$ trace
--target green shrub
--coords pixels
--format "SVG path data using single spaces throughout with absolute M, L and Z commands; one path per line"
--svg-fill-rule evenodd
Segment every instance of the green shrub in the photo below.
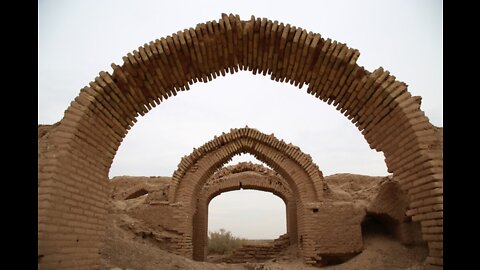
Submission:
M 221 228 L 218 232 L 208 232 L 208 252 L 217 254 L 226 255 L 230 255 L 234 250 L 239 248 L 245 243 L 246 239 L 241 238 L 233 236 L 231 232 Z

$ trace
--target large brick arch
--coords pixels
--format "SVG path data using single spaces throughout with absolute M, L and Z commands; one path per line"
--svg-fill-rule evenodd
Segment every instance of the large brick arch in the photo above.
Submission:
M 356 64 L 360 52 L 343 44 L 294 26 L 252 16 L 250 20 L 243 21 L 237 16 L 223 14 L 219 21 L 210 21 L 146 44 L 123 58 L 124 62 L 121 66 L 112 64 L 113 73 L 101 72 L 71 103 L 59 125 L 48 139 L 52 146 L 43 150 L 39 161 L 38 206 L 38 244 L 39 266 L 43 269 L 98 269 L 100 260 L 98 252 L 105 232 L 104 219 L 107 209 L 107 190 L 108 172 L 119 146 L 138 115 L 142 115 L 179 91 L 188 90 L 190 84 L 199 81 L 207 82 L 217 76 L 244 70 L 270 75 L 273 80 L 290 83 L 300 87 L 308 85 L 307 93 L 333 105 L 357 126 L 373 150 L 383 151 L 389 172 L 393 173 L 410 196 L 410 206 L 406 214 L 422 224 L 423 237 L 429 244 L 428 264 L 443 265 L 443 158 L 441 149 L 433 147 L 438 142 L 432 126 L 420 107 L 420 99 L 409 94 L 406 83 L 397 81 L 389 72 L 379 68 L 371 72 Z
M 207 253 L 208 207 L 211 200 L 222 193 L 235 190 L 246 189 L 251 189 L 270 192 L 281 198 L 284 202 L 286 207 L 287 233 L 291 239 L 295 240 L 297 237 L 297 231 L 296 200 L 294 195 L 287 182 L 278 173 L 259 164 L 243 162 L 236 165 L 224 167 L 218 171 L 211 177 L 208 180 L 203 187 L 197 202 L 197 212 L 193 221 L 193 257 L 197 260 L 205 260 Z

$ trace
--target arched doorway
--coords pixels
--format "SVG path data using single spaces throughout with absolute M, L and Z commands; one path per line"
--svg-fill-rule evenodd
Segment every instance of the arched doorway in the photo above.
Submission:
M 225 167 L 214 174 L 207 182 L 202 189 L 200 196 L 198 196 L 196 212 L 193 219 L 193 259 L 202 261 L 205 260 L 207 254 L 208 210 L 210 202 L 219 195 L 225 192 L 243 189 L 249 189 L 270 192 L 282 199 L 285 204 L 286 209 L 287 231 L 289 238 L 292 242 L 296 242 L 297 234 L 297 230 L 296 201 L 288 184 L 280 175 L 262 165 L 250 163 L 240 163 L 236 165 Z
M 324 201 L 323 196 L 324 183 L 322 173 L 310 157 L 295 146 L 279 140 L 272 135 L 266 135 L 255 129 L 247 128 L 234 129 L 217 137 L 194 150 L 190 155 L 183 157 L 177 169 L 173 175 L 169 190 L 169 202 L 175 208 L 174 212 L 184 214 L 179 216 L 177 229 L 182 236 L 177 240 L 178 244 L 176 253 L 203 260 L 205 253 L 199 250 L 195 253 L 194 243 L 191 239 L 200 239 L 199 247 L 206 245 L 205 208 L 210 199 L 198 199 L 210 177 L 234 156 L 244 153 L 250 153 L 258 159 L 273 168 L 285 181 L 292 193 L 295 204 L 291 203 L 291 207 L 295 205 L 296 218 L 295 231 L 298 239 L 302 239 L 300 246 L 305 262 L 315 263 L 319 250 L 315 243 L 318 236 L 314 229 L 310 227 L 313 223 L 312 219 L 316 219 L 311 214 L 311 208 L 318 208 L 317 204 Z M 361 247 L 361 239 L 359 233 L 357 238 L 352 238 L 351 241 L 358 251 Z M 201 226 L 192 226 L 199 223 Z M 218 172 L 222 174 L 222 169 Z M 296 238 L 295 242 L 300 242 Z

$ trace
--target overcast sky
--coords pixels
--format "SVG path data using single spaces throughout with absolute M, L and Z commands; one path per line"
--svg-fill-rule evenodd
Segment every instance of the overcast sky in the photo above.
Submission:
M 62 119 L 64 111 L 79 92 L 103 70 L 111 73 L 110 63 L 122 64 L 122 56 L 153 40 L 210 20 L 218 20 L 222 12 L 237 14 L 245 21 L 252 15 L 291 24 L 343 43 L 360 51 L 359 64 L 372 71 L 381 66 L 388 70 L 399 80 L 408 84 L 411 94 L 422 96 L 422 109 L 434 125 L 443 127 L 443 71 L 442 0 L 348 1 L 209 1 L 122 1 L 116 0 L 58 1 L 38 1 L 38 124 L 52 124 Z M 306 93 L 306 86 L 301 90 L 289 84 L 275 82 L 261 75 L 253 76 L 248 71 L 218 78 L 206 84 L 196 83 L 189 92 L 183 92 L 157 107 L 137 122 L 123 141 L 112 164 L 109 176 L 124 175 L 171 175 L 182 157 L 223 132 L 248 125 L 268 134 L 274 133 L 277 138 L 293 143 L 312 156 L 325 175 L 344 172 L 372 175 L 387 175 L 383 154 L 372 150 L 352 123 L 335 109 Z M 245 219 L 233 218 L 235 205 L 245 204 L 245 197 L 252 201 L 253 195 L 243 191 L 219 196 L 212 203 L 210 209 L 210 229 L 223 227 L 245 237 L 262 238 L 276 237 L 285 231 L 284 215 L 276 221 L 277 213 L 285 213 L 283 202 L 269 193 L 255 205 L 272 210 L 255 217 L 249 216 L 258 223 L 263 218 L 268 225 L 244 225 Z M 246 160 L 256 161 L 249 154 L 234 159 L 231 165 Z M 274 230 L 270 222 L 277 224 Z M 268 193 L 257 192 L 258 196 Z

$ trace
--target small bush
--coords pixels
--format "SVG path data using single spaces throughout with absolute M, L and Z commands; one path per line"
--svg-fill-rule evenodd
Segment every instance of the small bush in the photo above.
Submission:
M 225 255 L 230 255 L 234 250 L 239 248 L 245 243 L 246 239 L 241 238 L 233 236 L 231 232 L 221 228 L 218 232 L 208 232 L 208 252 L 211 253 Z

